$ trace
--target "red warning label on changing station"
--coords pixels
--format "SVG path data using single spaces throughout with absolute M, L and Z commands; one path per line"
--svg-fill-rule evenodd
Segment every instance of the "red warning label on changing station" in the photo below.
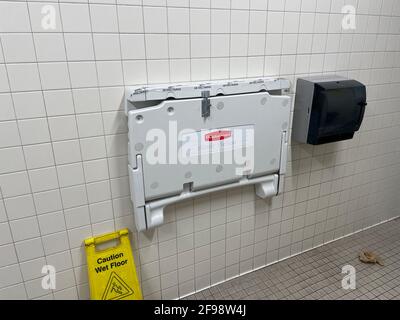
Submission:
M 231 137 L 232 136 L 232 132 L 228 130 L 218 130 L 213 132 L 207 133 L 204 137 L 206 142 L 207 141 L 215 141 L 224 140 Z

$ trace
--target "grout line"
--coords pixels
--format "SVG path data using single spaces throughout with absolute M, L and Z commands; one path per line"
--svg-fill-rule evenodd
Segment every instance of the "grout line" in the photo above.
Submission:
M 139 0 L 141 1 L 142 11 L 142 25 L 143 29 L 144 47 L 144 56 L 147 57 L 147 47 L 146 34 L 147 36 L 145 25 L 145 18 L 144 9 L 143 0 Z M 148 63 L 148 59 L 145 58 L 146 76 L 146 84 L 150 83 L 149 82 Z M 168 40 L 168 46 L 169 44 L 169 38 Z
M 44 92 L 75 90 L 93 89 L 93 86 L 86 87 L 86 86 L 75 87 L 69 86 L 71 87 L 65 87 L 54 89 L 28 90 L 17 90 L 0 92 L 0 94 L 6 94 L 11 92 L 15 94 L 22 93 L 27 93 L 43 91 Z M 337 70 L 333 72 L 325 72 L 331 74 L 338 74 L 344 71 L 352 72 L 353 73 L 358 71 L 381 72 L 388 70 L 392 71 L 394 69 L 396 70 L 400 68 L 390 66 L 390 67 L 362 69 L 347 69 Z M 382 82 L 378 83 L 367 84 L 370 87 L 374 87 L 386 85 L 398 84 L 398 82 Z M 96 88 L 102 89 L 103 88 L 124 88 L 124 85 L 98 85 Z M 9 63 L 0 63 L 0 66 L 5 64 L 5 66 L 22 64 L 29 65 L 35 64 L 36 63 L 19 63 L 15 64 Z M 392 98 L 377 98 L 376 101 L 397 100 L 397 96 Z M 385 51 L 373 52 L 371 51 L 366 54 L 382 54 L 390 51 Z M 146 61 L 167 61 L 167 59 L 146 59 Z M 123 109 L 116 109 L 114 110 L 108 110 L 105 112 L 123 112 Z M 144 61 L 144 59 L 127 59 L 123 61 Z M 321 71 L 319 72 L 310 72 L 310 75 L 319 75 L 324 73 Z M 119 60 L 97 60 L 100 62 L 115 62 Z M 275 54 L 273 55 L 268 55 L 265 57 L 279 57 L 283 54 Z M 338 52 L 335 54 L 360 53 L 362 52 Z M 305 54 L 310 56 L 315 55 L 322 55 L 319 53 L 311 53 Z M 186 81 L 182 81 L 179 83 L 189 83 L 194 81 L 188 80 Z M 177 60 L 187 60 L 187 58 L 174 58 Z M 287 76 L 297 76 L 300 74 L 287 74 Z M 242 79 L 242 77 L 233 77 L 228 79 Z M 76 63 L 71 61 L 64 61 L 65 64 L 72 63 Z M 233 58 L 243 58 L 246 56 L 236 56 Z M 286 56 L 295 56 L 295 54 L 286 54 Z M 219 58 L 229 58 L 229 56 L 216 57 Z M 249 56 L 250 57 L 260 57 L 259 55 Z M 389 53 L 397 53 L 397 51 L 392 51 Z M 208 59 L 206 58 L 195 58 L 198 59 Z M 12 120 L 3 120 L 7 122 Z M 53 118 L 57 116 L 49 116 Z M 274 77 L 270 75 L 267 77 Z M 92 113 L 98 112 L 97 110 Z M 39 62 L 37 64 L 43 64 Z M 156 82 L 151 84 L 157 84 Z M 89 63 L 94 63 L 93 61 Z
M 116 6 L 139 7 L 137 6 L 152 7 L 160 7 L 163 5 L 143 4 L 137 4 L 121 3 L 118 1 L 115 3 L 106 3 L 99 1 L 94 0 L 89 3 L 96 5 L 113 6 L 112 5 Z M 49 0 L 45 2 L 51 3 L 55 3 L 60 2 L 68 4 L 86 4 L 89 2 L 82 0 L 77 0 L 79 1 L 71 0 L 64 0 L 60 1 L 56 0 Z M 300 7 L 300 10 L 291 11 L 289 12 L 304 13 L 314 12 L 319 13 L 326 13 L 326 11 L 302 11 Z M 361 13 L 358 15 L 365 16 L 379 16 L 379 14 L 369 13 Z M 168 7 L 179 8 L 188 8 L 188 6 L 171 5 L 167 4 Z M 225 7 L 211 6 L 212 9 L 228 9 Z M 14 2 L 19 3 L 17 2 L 23 3 L 27 0 L 11 0 Z M 281 12 L 285 10 L 279 10 L 271 9 L 268 11 L 277 12 Z M 391 17 L 394 15 L 387 14 L 383 14 L 382 17 Z M 257 11 L 266 11 L 263 9 L 251 9 Z M 334 14 L 341 15 L 341 12 L 333 12 Z M 232 8 L 232 10 L 244 10 L 240 9 Z M 203 7 L 193 7 L 196 8 L 205 8 Z M 395 18 L 400 16 L 394 16 Z
M 108 184 L 110 192 L 110 199 L 105 201 L 110 201 L 111 205 L 113 224 L 114 231 L 116 231 L 116 218 L 113 198 L 112 191 L 111 176 L 110 171 L 109 156 L 107 148 L 105 129 L 104 115 L 102 105 L 103 105 L 101 95 L 99 89 L 100 100 L 100 105 L 102 120 L 103 133 L 104 141 L 106 146 L 105 151 L 105 155 L 107 166 L 108 181 Z M 126 82 L 123 63 L 122 56 L 121 38 L 120 27 L 119 15 L 118 6 L 115 6 L 116 20 L 118 31 L 119 51 L 121 59 L 120 60 L 122 75 L 123 83 L 125 86 Z M 98 78 L 98 71 L 96 66 L 96 73 Z M 93 48 L 95 56 L 96 54 L 95 48 Z M 89 215 L 90 213 L 90 204 L 89 206 Z M 94 44 L 94 38 L 93 40 L 93 46 Z M 92 21 L 90 24 L 92 25 Z M 98 80 L 99 85 L 99 77 Z M 95 57 L 96 60 L 96 55 Z
M 333 193 L 334 194 L 340 194 L 344 192 L 354 188 L 355 187 L 349 187 Z M 385 181 L 389 179 L 393 179 L 392 175 L 391 177 L 384 178 L 377 180 L 373 181 L 373 183 L 376 183 Z M 295 202 L 298 204 L 307 202 L 311 200 L 316 200 L 320 198 L 320 196 L 318 197 L 310 198 L 306 200 L 299 202 Z M 74 206 L 66 208 L 64 209 L 68 210 L 81 207 L 87 205 L 77 205 L 79 206 Z M 122 196 L 114 198 L 112 198 L 113 200 L 118 199 L 124 199 L 129 198 L 129 195 L 125 195 L 127 196 Z M 38 214 L 37 215 L 41 215 L 50 214 L 59 211 L 49 211 L 51 212 L 46 212 Z M 17 198 L 23 196 L 25 195 L 19 195 L 19 196 L 4 198 L 6 199 L 4 200 Z M 344 179 L 340 177 L 336 179 L 327 182 L 333 182 L 338 181 Z M 346 202 L 350 202 L 352 200 L 356 200 L 361 198 L 364 196 L 359 196 L 358 198 L 352 199 L 347 200 Z M 14 221 L 26 218 L 30 218 L 29 217 L 25 217 L 23 218 L 19 218 L 10 220 L 10 221 Z M 298 188 L 291 191 L 294 191 L 308 188 L 309 186 L 308 187 Z M 100 201 L 94 202 L 94 204 L 104 202 L 109 200 L 102 200 Z M 362 186 L 371 184 L 371 182 L 366 182 L 365 184 L 361 185 Z M 322 183 L 311 185 L 312 186 L 320 185 L 326 182 L 322 182 Z M 333 204 L 327 207 L 328 208 L 337 206 Z M 57 189 L 49 189 L 51 190 L 43 191 L 44 192 L 46 192 L 55 190 Z M 307 212 L 307 214 L 309 213 L 316 212 L 319 210 L 314 210 L 316 211 Z M 81 186 L 82 184 L 72 186 L 71 187 Z M 356 174 L 354 174 L 350 176 L 356 176 Z M 331 192 L 330 194 L 324 196 L 328 196 L 332 194 Z M 358 184 L 357 187 L 360 187 Z M 67 188 L 71 188 L 69 187 L 64 187 Z M 72 229 L 76 229 L 74 228 L 69 228 Z M 105 181 L 107 180 L 103 180 L 101 181 Z M 386 187 L 389 188 L 391 187 Z M 279 207 L 282 208 L 284 207 Z
M 266 20 L 265 31 L 264 40 L 263 57 L 263 64 L 262 75 L 265 76 L 265 68 L 266 56 L 267 40 L 268 24 L 269 20 L 268 16 L 269 8 L 269 1 L 266 1 L 267 5 L 266 10 Z
M 37 212 L 37 208 L 33 196 L 34 193 L 32 187 L 31 178 L 29 174 L 29 170 L 27 169 L 27 165 L 25 152 L 23 148 L 20 128 L 18 120 L 15 120 L 18 132 L 19 140 L 21 143 L 22 154 L 24 160 L 25 168 L 22 172 L 26 172 L 26 175 L 29 186 L 30 192 L 32 198 L 34 210 L 35 214 L 30 217 L 36 220 L 39 233 L 39 236 L 43 252 L 43 256 L 47 265 L 48 263 L 44 248 L 44 242 L 43 242 L 41 229 Z M 27 280 L 25 282 L 22 272 L 21 267 L 21 263 L 16 249 L 16 245 L 10 223 L 9 224 L 10 230 L 12 237 L 16 255 L 18 262 L 18 267 L 21 273 L 22 282 L 24 286 L 27 298 L 29 299 L 28 291 L 26 287 Z M 30 17 L 29 6 L 27 2 L 25 6 L 28 13 L 28 18 L 30 30 L 32 30 L 32 26 Z M 11 91 L 11 85 L 8 68 L 6 63 L 5 67 L 8 81 L 10 89 Z M 11 93 L 11 98 L 13 106 L 14 117 L 17 119 L 15 108 L 15 103 L 13 95 Z M 38 63 L 37 62 L 33 64 L 35 64 L 40 82 L 41 84 L 41 80 Z M 34 46 L 33 33 L 30 33 L 31 38 Z M 44 92 L 40 90 L 43 100 L 44 98 L 43 93 Z M 54 298 L 53 290 L 51 290 L 50 293 Z M 36 50 L 35 51 L 35 57 L 37 57 Z M 4 49 L 2 46 L 2 50 L 4 54 Z M 6 212 L 7 212 L 7 208 L 5 207 Z M 4 198 L 2 194 L 3 202 Z M 5 201 L 3 205 L 5 206 Z M 41 258 L 40 256 L 36 258 Z M 8 213 L 7 216 L 8 219 Z
M 294 69 L 293 71 L 295 75 L 296 73 L 296 66 L 298 54 L 298 42 L 300 25 L 301 19 L 301 15 L 299 15 L 299 19 L 297 27 L 297 31 L 296 46 L 295 53 Z M 291 225 L 290 240 L 290 252 L 292 252 L 292 248 L 293 242 L 292 244 L 294 229 L 293 231 L 294 219 L 294 214 L 293 216 Z M 282 218 L 280 224 L 279 228 L 280 230 L 279 234 L 278 251 L 278 258 L 279 256 L 279 250 L 281 249 L 282 223 Z M 282 60 L 283 42 L 284 38 L 282 34 L 282 41 L 281 58 Z M 285 22 L 285 16 L 284 14 L 283 26 L 283 30 L 284 30 Z M 303 237 L 304 238 L 305 225 L 302 229 Z M 303 0 L 300 0 L 300 8 L 301 8 Z M 297 191 L 298 189 L 296 185 L 296 187 L 296 194 L 297 196 Z M 288 2 L 285 2 L 285 8 L 286 10 L 286 3 Z M 285 15 L 287 11 L 285 10 Z M 304 216 L 304 221 L 305 219 L 305 214 Z M 267 258 L 267 253 L 266 255 L 266 260 Z M 288 133 L 290 132 L 288 129 Z M 282 203 L 282 207 L 283 209 L 283 205 Z M 281 214 L 282 216 L 282 212 L 281 210 Z M 284 179 L 283 182 L 284 184 Z M 268 240 L 267 243 L 268 245 Z
M 24 288 L 26 298 L 29 299 L 28 294 L 25 283 L 23 275 L 21 268 L 21 262 L 18 256 L 17 250 L 16 247 L 16 243 L 14 239 L 9 221 L 7 209 L 5 203 L 5 199 L 4 199 L 1 186 L 0 187 L 0 195 L 4 209 L 7 221 L 8 226 L 10 233 L 11 238 L 15 256 L 16 258 L 16 264 L 18 264 L 18 268 L 21 278 L 22 282 L 21 282 L 17 284 L 10 285 L 13 286 L 17 285 L 21 283 L 22 283 Z M 11 265 L 9 265 L 2 267 L 2 268 L 10 266 Z M 0 44 L 1 46 L 1 42 L 0 40 Z M 7 244 L 5 245 L 9 245 L 11 244 Z
M 70 243 L 70 237 L 69 230 L 67 226 L 66 216 L 65 211 L 65 206 L 62 200 L 61 186 L 59 189 L 61 199 L 62 208 L 66 234 L 69 244 L 69 249 L 72 266 L 72 270 L 75 283 L 75 291 L 79 300 L 79 294 L 77 278 L 75 273 L 75 269 L 73 261 L 72 249 Z M 81 160 L 77 163 L 81 163 L 82 171 L 84 176 L 84 180 L 86 180 L 84 166 L 84 162 L 82 152 L 81 140 L 79 136 L 79 132 L 77 118 L 75 99 L 73 95 L 72 89 L 71 89 L 72 101 L 74 112 L 74 122 L 76 127 L 76 131 L 78 136 L 77 140 L 79 146 L 80 158 Z M 86 196 L 86 204 L 82 205 L 88 207 L 89 216 L 90 228 L 91 235 L 93 235 L 93 225 L 91 219 L 89 204 L 87 183 L 85 182 L 84 184 Z M 72 83 L 70 67 L 70 62 L 66 61 L 68 73 L 68 80 L 71 87 L 72 88 Z M 64 51 L 66 59 L 68 59 L 67 49 L 65 43 L 65 32 L 62 32 L 62 36 L 64 45 Z M 60 10 L 60 21 L 61 27 L 63 30 L 63 22 L 61 12 L 61 6 L 59 2 L 58 7 L 59 12 Z M 90 7 L 87 3 L 91 32 L 92 30 L 92 26 L 90 12 Z M 53 142 L 51 143 L 53 154 L 54 159 L 56 159 L 53 144 Z M 95 64 L 96 72 L 97 77 L 97 64 Z M 94 60 L 95 58 L 94 46 L 93 48 Z M 93 33 L 91 36 L 93 44 Z M 57 178 L 59 181 L 58 173 L 57 169 Z
M 250 2 L 249 0 L 249 4 L 248 9 L 247 7 L 248 14 L 248 18 L 247 33 L 247 37 L 246 54 L 247 52 L 246 59 L 246 73 L 245 71 L 246 77 L 249 77 L 249 55 L 248 55 L 250 40 L 250 27 L 251 15 L 251 11 L 250 6 L 251 8 Z M 245 9 L 241 9 L 244 11 L 247 10 Z

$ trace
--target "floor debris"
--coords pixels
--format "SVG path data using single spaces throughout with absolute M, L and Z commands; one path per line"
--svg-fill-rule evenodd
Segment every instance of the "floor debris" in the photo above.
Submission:
M 359 258 L 361 262 L 375 264 L 379 264 L 380 266 L 384 266 L 382 259 L 374 253 L 370 251 L 363 251 L 359 254 Z

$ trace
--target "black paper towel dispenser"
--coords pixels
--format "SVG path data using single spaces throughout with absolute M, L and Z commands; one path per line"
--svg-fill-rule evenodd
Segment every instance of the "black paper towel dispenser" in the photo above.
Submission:
M 298 78 L 295 100 L 293 124 L 293 136 L 296 141 L 316 145 L 354 138 L 354 134 L 360 127 L 364 115 L 366 104 L 366 89 L 364 85 L 358 81 L 336 76 L 313 76 L 313 77 Z

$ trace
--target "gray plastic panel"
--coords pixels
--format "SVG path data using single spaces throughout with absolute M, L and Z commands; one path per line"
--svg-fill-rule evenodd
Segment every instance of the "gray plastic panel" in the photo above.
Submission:
M 307 138 L 310 119 L 310 112 L 313 98 L 314 90 L 314 86 L 312 82 L 299 78 L 297 81 L 295 102 L 293 120 L 292 130 L 294 139 L 299 142 L 305 143 L 307 142 Z
M 215 186 L 226 184 L 238 181 L 243 177 L 236 173 L 237 164 L 153 164 L 148 161 L 147 153 L 155 143 L 146 139 L 147 134 L 156 128 L 168 133 L 171 128 L 171 120 L 176 126 L 177 132 L 189 128 L 197 132 L 204 130 L 244 128 L 254 128 L 254 170 L 247 173 L 249 178 L 262 176 L 279 172 L 281 164 L 282 138 L 282 132 L 286 131 L 289 125 L 290 105 L 290 98 L 286 96 L 272 96 L 265 92 L 257 93 L 211 97 L 211 116 L 204 119 L 201 115 L 201 99 L 196 98 L 192 99 L 168 100 L 162 102 L 157 106 L 129 111 L 129 126 L 130 158 L 133 162 L 140 154 L 142 158 L 145 201 L 168 197 L 181 194 L 184 190 L 184 185 L 190 185 L 191 191 L 201 190 Z M 174 140 L 166 144 L 176 143 L 179 150 L 180 142 Z M 177 156 L 177 154 L 172 154 L 167 156 Z

